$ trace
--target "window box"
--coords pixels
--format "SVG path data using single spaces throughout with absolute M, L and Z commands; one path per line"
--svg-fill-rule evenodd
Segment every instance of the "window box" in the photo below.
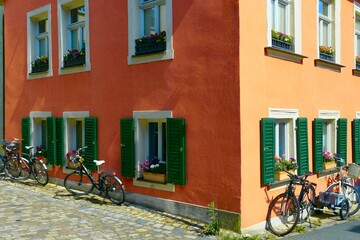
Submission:
M 162 52 L 166 50 L 166 33 L 164 30 L 163 32 L 153 35 L 147 37 L 143 37 L 135 40 L 135 55 L 142 55 L 159 52 Z
M 323 170 L 327 170 L 332 169 L 336 167 L 336 163 L 332 161 L 333 162 L 323 162 Z
M 145 180 L 161 183 L 166 183 L 166 174 L 157 173 L 147 172 L 143 172 L 143 176 L 144 180 Z
M 45 64 L 39 64 L 35 66 L 32 66 L 32 73 L 38 73 L 48 71 L 49 67 L 49 64 L 47 63 L 43 63 Z
M 81 56 L 79 57 L 74 59 L 70 59 L 64 60 L 64 68 L 69 67 L 77 66 L 81 65 L 85 65 L 85 56 Z
M 360 63 L 356 63 L 356 70 L 360 70 Z
M 288 172 L 283 171 L 278 171 L 276 172 L 275 173 L 275 179 L 276 181 L 280 181 L 284 180 L 289 179 L 289 177 L 287 173 Z M 289 172 L 294 173 L 294 171 L 289 171 Z
M 333 62 L 334 60 L 333 59 L 333 55 L 325 53 L 320 52 L 320 59 Z
M 285 50 L 292 51 L 293 53 L 294 49 L 293 51 L 294 47 L 293 49 L 293 43 L 283 41 L 278 39 L 272 38 L 272 47 L 280 48 Z

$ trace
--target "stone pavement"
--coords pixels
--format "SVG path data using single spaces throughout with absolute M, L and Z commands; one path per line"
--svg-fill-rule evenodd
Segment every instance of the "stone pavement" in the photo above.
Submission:
M 44 187 L 40 186 L 33 180 L 29 180 L 17 182 L 10 179 L 0 180 L 0 216 L 1 222 L 0 235 L 0 239 L 49 239 L 94 239 L 98 240 L 105 239 L 215 239 L 215 237 L 200 237 L 199 232 L 203 225 L 195 221 L 176 216 L 154 211 L 129 204 L 125 202 L 123 205 L 119 206 L 114 205 L 109 201 L 94 195 L 75 197 L 69 194 L 64 187 L 56 185 L 50 183 Z

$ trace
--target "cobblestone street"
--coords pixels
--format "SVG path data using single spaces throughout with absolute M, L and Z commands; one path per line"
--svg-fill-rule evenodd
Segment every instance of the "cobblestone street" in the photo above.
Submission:
M 2 225 L 0 232 L 1 239 L 111 239 L 215 239 L 214 237 L 204 238 L 200 237 L 197 231 L 202 226 L 196 222 L 191 220 L 146 209 L 125 203 L 121 206 L 115 206 L 108 201 L 95 195 L 84 196 L 76 198 L 68 193 L 65 188 L 50 183 L 44 187 L 39 186 L 35 181 L 31 180 L 16 182 L 6 179 L 0 181 L 0 213 Z

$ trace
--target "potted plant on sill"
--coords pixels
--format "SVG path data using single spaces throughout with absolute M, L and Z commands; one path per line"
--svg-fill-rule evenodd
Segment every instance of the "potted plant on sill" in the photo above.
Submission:
M 360 70 L 360 56 L 356 56 L 355 59 L 356 66 L 356 70 Z
M 336 153 L 332 154 L 329 152 L 326 151 L 322 153 L 323 157 L 323 170 L 326 170 L 331 169 L 336 167 L 336 164 L 334 156 L 337 154 L 334 154 Z
M 160 161 L 157 157 L 154 157 L 150 160 L 146 159 L 144 163 L 143 164 L 139 164 L 140 169 L 143 169 L 143 176 L 144 180 L 145 180 L 162 183 L 166 183 L 166 164 L 161 162 Z
M 286 50 L 293 51 L 293 45 L 294 39 L 292 36 L 284 34 L 284 33 L 276 31 L 275 29 L 272 29 L 272 46 L 275 47 L 281 48 Z
M 287 173 L 284 171 L 294 172 L 297 168 L 297 162 L 295 158 L 286 159 L 286 158 L 285 154 L 283 154 L 281 159 L 280 157 L 275 155 L 274 160 L 275 158 L 275 179 L 278 181 L 284 180 L 288 178 Z
M 32 73 L 37 73 L 46 71 L 50 68 L 49 67 L 48 57 L 44 55 L 45 56 L 40 56 L 35 59 L 35 60 L 31 62 L 32 69 Z
M 143 55 L 151 53 L 162 52 L 166 50 L 166 33 L 167 32 L 163 31 L 162 32 L 143 37 L 135 40 L 135 55 Z
M 37 160 L 42 160 L 46 165 L 47 159 L 47 151 L 44 145 L 39 145 L 41 146 L 37 146 L 36 149 L 35 156 L 39 159 Z
M 67 50 L 67 51 L 64 55 L 64 67 L 69 67 L 83 65 L 85 64 L 85 52 L 84 48 L 83 50 L 74 49 L 72 50 Z
M 333 57 L 335 50 L 330 46 L 319 46 L 319 49 L 320 59 L 329 61 L 333 61 Z

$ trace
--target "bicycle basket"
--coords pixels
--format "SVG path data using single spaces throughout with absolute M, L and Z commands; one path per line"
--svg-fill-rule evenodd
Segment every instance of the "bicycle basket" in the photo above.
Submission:
M 356 164 L 350 163 L 352 164 L 349 164 L 348 172 L 348 176 L 352 178 L 353 179 L 358 179 L 360 176 L 360 166 Z
M 109 176 L 114 176 L 116 175 L 116 171 L 114 170 L 103 169 L 102 171 L 101 169 L 100 176 L 100 177 Z
M 319 194 L 319 202 L 325 205 L 338 206 L 345 200 L 345 196 L 342 194 L 337 193 L 333 192 L 325 191 L 320 191 Z

